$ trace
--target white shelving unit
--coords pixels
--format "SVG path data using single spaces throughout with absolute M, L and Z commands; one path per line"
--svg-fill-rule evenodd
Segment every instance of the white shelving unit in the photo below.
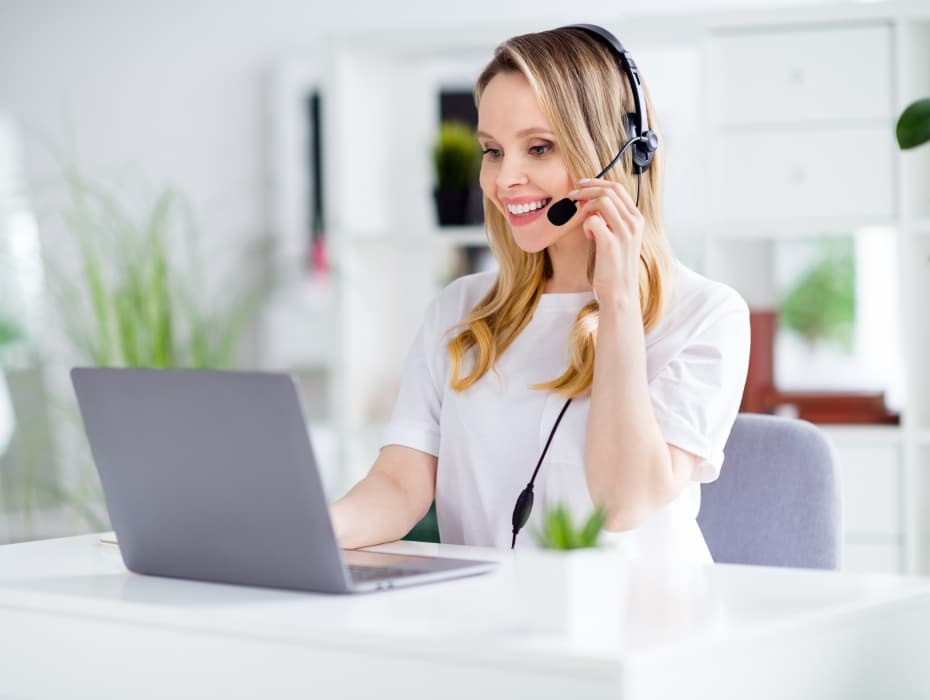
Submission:
M 705 274 L 734 284 L 754 307 L 776 308 L 773 251 L 786 241 L 821 235 L 851 235 L 870 227 L 882 227 L 896 255 L 897 307 L 884 310 L 901 330 L 901 357 L 889 356 L 886 361 L 902 369 L 901 427 L 845 426 L 827 427 L 839 455 L 845 504 L 846 568 L 924 573 L 930 571 L 930 529 L 923 514 L 930 502 L 930 451 L 922 442 L 930 425 L 930 374 L 924 366 L 930 343 L 930 263 L 930 238 L 925 235 L 930 203 L 930 149 L 901 154 L 894 140 L 894 124 L 902 109 L 913 100 L 930 94 L 930 8 L 922 14 L 903 6 L 847 9 L 813 15 L 800 10 L 795 17 L 745 16 L 709 30 L 705 40 L 705 79 L 710 91 L 704 114 L 711 143 L 707 182 L 710 201 L 705 242 Z
M 639 60 L 656 97 L 665 89 L 667 129 L 669 191 L 666 203 L 673 246 L 680 251 L 691 239 L 702 238 L 703 273 L 732 283 L 751 303 L 760 296 L 776 240 L 883 225 L 895 235 L 899 278 L 901 345 L 905 392 L 900 427 L 830 427 L 844 471 L 850 568 L 930 572 L 930 498 L 930 363 L 924 363 L 930 342 L 930 147 L 900 155 L 893 141 L 893 120 L 907 102 L 930 93 L 930 10 L 917 3 L 885 3 L 725 13 L 597 18 L 617 30 Z M 283 69 L 281 83 L 295 90 L 301 76 L 310 76 L 323 89 L 326 211 L 331 265 L 328 328 L 334 346 L 328 366 L 331 424 L 338 439 L 339 478 L 331 490 L 342 491 L 365 473 L 376 455 L 378 431 L 388 418 L 404 360 L 427 304 L 448 278 L 450 261 L 459 249 L 486 244 L 481 227 L 437 231 L 432 210 L 430 147 L 438 119 L 438 88 L 470 83 L 503 37 L 556 25 L 522 23 L 333 37 L 312 69 Z M 648 67 L 667 59 L 665 86 Z M 674 119 L 687 112 L 695 122 L 675 130 Z M 676 189 L 670 179 L 683 178 Z

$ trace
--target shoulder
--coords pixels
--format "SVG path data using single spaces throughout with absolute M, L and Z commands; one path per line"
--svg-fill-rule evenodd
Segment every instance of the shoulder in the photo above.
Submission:
M 451 314 L 457 321 L 475 306 L 490 290 L 497 278 L 497 271 L 486 271 L 456 278 L 440 291 L 433 303 L 441 316 L 445 317 Z
M 662 319 L 649 334 L 647 341 L 654 343 L 675 339 L 681 341 L 711 332 L 714 328 L 723 326 L 746 330 L 748 335 L 749 309 L 741 295 L 728 285 L 705 277 L 676 260 L 672 265 L 670 290 Z
M 497 271 L 486 271 L 456 278 L 440 291 L 434 298 L 427 312 L 427 324 L 438 333 L 444 333 L 461 321 L 487 293 L 493 285 L 497 278 Z
M 675 270 L 678 293 L 673 292 L 672 303 L 676 302 L 692 313 L 700 313 L 716 315 L 724 315 L 732 313 L 742 313 L 748 316 L 748 306 L 740 294 L 733 288 L 725 284 L 708 278 L 687 267 L 679 261 L 675 261 L 673 268 Z

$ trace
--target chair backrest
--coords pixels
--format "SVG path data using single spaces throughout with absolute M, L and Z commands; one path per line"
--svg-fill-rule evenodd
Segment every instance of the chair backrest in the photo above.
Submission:
M 701 506 L 698 521 L 715 562 L 826 569 L 838 569 L 841 552 L 841 504 L 838 472 L 833 448 L 825 434 L 814 425 L 805 421 L 766 415 L 739 414 L 724 449 L 725 458 L 720 477 L 716 481 L 702 485 Z

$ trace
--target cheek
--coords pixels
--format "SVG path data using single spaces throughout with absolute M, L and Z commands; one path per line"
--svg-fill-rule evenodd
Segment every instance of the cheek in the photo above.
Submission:
M 548 174 L 548 178 L 556 187 L 568 190 L 574 189 L 574 181 L 565 165 L 561 163 L 549 170 Z
M 483 164 L 480 170 L 479 177 L 479 185 L 484 195 L 492 201 L 498 209 L 500 206 L 496 198 L 496 180 L 493 168 L 485 164 Z

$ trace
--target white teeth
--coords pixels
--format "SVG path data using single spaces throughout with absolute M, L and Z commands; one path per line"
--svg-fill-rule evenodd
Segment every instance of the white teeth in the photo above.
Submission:
M 516 205 L 507 204 L 507 210 L 514 215 L 518 215 L 525 214 L 543 207 L 548 203 L 549 199 L 544 199 L 533 202 Z

